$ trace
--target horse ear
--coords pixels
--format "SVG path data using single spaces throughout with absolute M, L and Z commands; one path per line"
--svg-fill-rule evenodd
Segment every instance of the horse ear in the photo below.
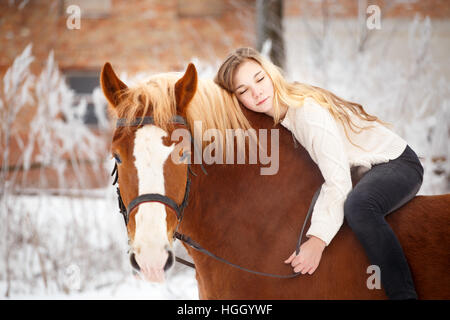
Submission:
M 185 114 L 185 110 L 187 106 L 192 99 L 196 91 L 197 87 L 197 72 L 195 66 L 190 62 L 185 73 L 181 79 L 179 79 L 175 85 L 175 92 L 177 107 L 178 111 L 182 114 Z
M 119 102 L 118 95 L 119 92 L 128 88 L 117 76 L 114 71 L 110 63 L 106 62 L 102 69 L 101 73 L 100 78 L 101 87 L 105 96 L 109 102 L 113 107 L 117 106 Z

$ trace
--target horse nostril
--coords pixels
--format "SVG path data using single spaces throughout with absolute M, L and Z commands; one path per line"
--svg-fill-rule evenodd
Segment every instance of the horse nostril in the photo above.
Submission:
M 140 270 L 140 268 L 138 264 L 135 259 L 135 254 L 133 253 L 131 253 L 130 258 L 130 262 L 134 270 L 139 272 Z
M 164 266 L 164 271 L 168 271 L 166 270 L 170 269 L 174 262 L 173 254 L 171 250 L 168 250 L 168 257 Z

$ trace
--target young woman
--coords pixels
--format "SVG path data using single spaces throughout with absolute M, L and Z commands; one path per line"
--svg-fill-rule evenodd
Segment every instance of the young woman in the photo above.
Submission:
M 307 233 L 308 240 L 302 244 L 299 255 L 292 254 L 284 263 L 290 263 L 296 272 L 313 274 L 318 266 L 325 247 L 329 245 L 343 223 L 344 217 L 362 244 L 371 263 L 378 266 L 381 272 L 381 281 L 388 297 L 392 299 L 418 299 L 409 267 L 400 244 L 384 217 L 414 197 L 422 184 L 423 176 L 423 168 L 416 154 L 403 139 L 386 127 L 387 124 L 375 117 L 366 113 L 361 105 L 343 99 L 324 89 L 301 83 L 289 83 L 283 77 L 281 71 L 252 48 L 239 48 L 229 55 L 219 69 L 215 79 L 216 83 L 234 95 L 243 106 L 255 112 L 265 113 L 292 132 L 318 166 L 325 180 L 313 210 L 310 227 Z M 351 167 L 364 167 L 366 172 L 352 190 Z

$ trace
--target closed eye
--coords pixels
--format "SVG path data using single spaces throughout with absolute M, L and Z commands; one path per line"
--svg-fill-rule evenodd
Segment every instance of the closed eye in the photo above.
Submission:
M 258 83 L 262 81 L 263 79 L 264 81 L 265 76 L 262 76 L 261 78 L 256 81 Z M 244 91 L 239 92 L 240 95 L 244 94 L 247 90 L 246 88 Z

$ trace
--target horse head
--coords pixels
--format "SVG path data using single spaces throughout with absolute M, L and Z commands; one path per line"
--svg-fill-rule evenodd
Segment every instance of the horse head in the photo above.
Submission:
M 135 270 L 141 272 L 147 280 L 160 282 L 164 281 L 165 273 L 174 264 L 174 256 L 172 250 L 173 236 L 179 217 L 176 207 L 183 203 L 188 183 L 188 164 L 184 161 L 173 161 L 184 157 L 183 147 L 179 147 L 179 141 L 171 141 L 173 130 L 186 128 L 186 124 L 182 122 L 173 123 L 173 116 L 185 117 L 187 107 L 195 94 L 197 86 L 197 71 L 191 63 L 182 77 L 177 76 L 176 81 L 168 82 L 171 86 L 165 87 L 154 79 L 144 84 L 145 88 L 130 88 L 117 77 L 110 64 L 106 62 L 101 72 L 101 85 L 103 92 L 109 103 L 109 109 L 122 123 L 115 128 L 111 146 L 111 152 L 117 164 L 121 199 L 127 210 L 127 231 L 130 242 L 130 260 Z M 135 203 L 137 199 L 149 194 L 168 199 L 173 202 L 173 206 L 154 198 L 148 201 L 142 201 Z M 153 121 L 136 121 L 136 119 L 149 119 Z

